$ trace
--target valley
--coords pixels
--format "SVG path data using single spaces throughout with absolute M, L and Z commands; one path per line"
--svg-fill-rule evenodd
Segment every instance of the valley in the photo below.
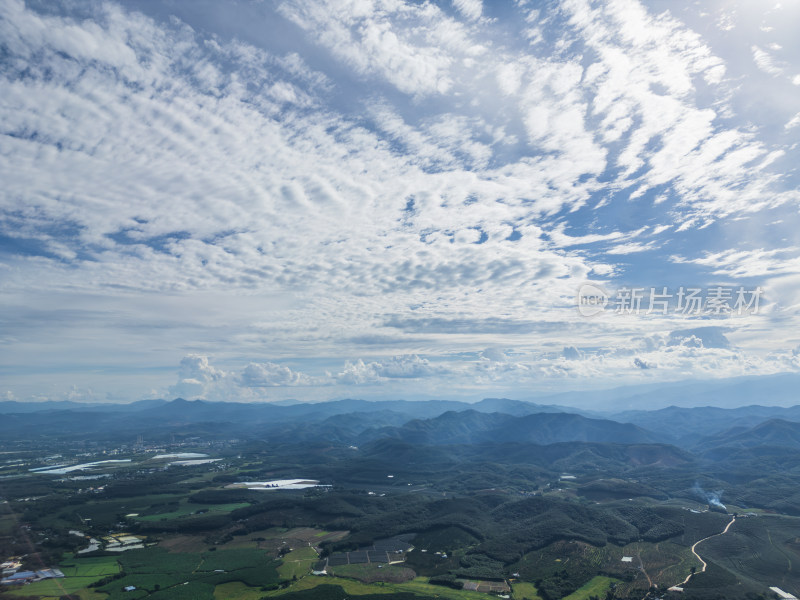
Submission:
M 530 403 L 503 401 L 504 414 L 488 400 L 478 406 L 404 406 L 392 416 L 372 405 L 363 410 L 310 417 L 303 407 L 235 406 L 230 410 L 212 404 L 177 401 L 142 407 L 75 409 L 89 435 L 72 433 L 44 443 L 36 440 L 37 413 L 27 413 L 31 430 L 4 431 L 1 489 L 0 548 L 4 557 L 21 557 L 20 573 L 58 567 L 65 577 L 2 586 L 7 598 L 171 598 L 216 599 L 369 597 L 483 599 L 493 596 L 546 600 L 604 598 L 772 598 L 771 586 L 800 594 L 800 459 L 791 437 L 767 436 L 768 446 L 743 443 L 777 423 L 766 414 L 751 438 L 737 425 L 726 435 L 724 419 L 692 445 L 675 445 L 658 433 L 636 425 L 539 407 Z M 156 409 L 162 426 L 144 438 L 136 424 Z M 110 435 L 108 413 L 128 411 L 120 430 Z M 354 409 L 345 402 L 324 407 L 333 412 Z M 799 425 L 780 419 L 778 432 Z M 348 423 L 346 429 L 331 426 L 330 419 Z M 238 426 L 240 437 L 227 437 Z

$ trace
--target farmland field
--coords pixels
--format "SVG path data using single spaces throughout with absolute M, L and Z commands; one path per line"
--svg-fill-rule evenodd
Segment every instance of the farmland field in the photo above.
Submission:
M 418 577 L 413 580 L 402 583 L 386 583 L 374 585 L 364 583 L 351 579 L 332 576 L 317 577 L 313 576 L 307 576 L 295 582 L 287 588 L 263 593 L 264 597 L 278 597 L 295 592 L 314 589 L 319 586 L 335 585 L 341 587 L 348 595 L 359 596 L 374 594 L 382 595 L 405 592 L 413 595 L 450 600 L 486 600 L 491 597 L 483 593 L 464 590 L 458 590 L 428 583 L 427 578 Z
M 354 595 L 377 594 L 387 594 L 392 593 L 392 589 L 365 584 L 354 580 L 335 577 L 325 577 L 307 576 L 295 582 L 287 588 L 264 593 L 262 597 L 278 597 L 292 592 L 312 589 L 321 585 L 336 585 L 342 587 L 346 593 Z
M 99 590 L 110 594 L 110 600 L 114 600 L 118 597 L 134 597 L 122 591 L 125 586 L 134 586 L 156 598 L 168 592 L 173 595 L 164 598 L 192 598 L 191 594 L 196 594 L 197 599 L 213 598 L 215 585 L 237 582 L 256 587 L 276 584 L 279 578 L 274 561 L 260 550 L 223 550 L 201 553 L 172 553 L 160 548 L 127 551 L 119 558 L 126 573 L 124 577 L 104 586 Z
M 571 594 L 565 597 L 563 600 L 587 600 L 593 596 L 599 597 L 603 597 L 612 584 L 618 581 L 618 580 L 603 576 L 596 576 L 583 586 Z
M 264 593 L 260 587 L 256 587 L 248 586 L 241 582 L 231 582 L 222 584 L 216 586 L 214 592 L 214 598 L 217 600 L 262 600 Z
M 336 576 L 353 578 L 368 583 L 381 581 L 386 582 L 403 582 L 413 579 L 415 575 L 414 571 L 401 565 L 356 564 L 358 565 L 345 565 L 328 569 Z
M 386 592 L 377 587 L 370 590 L 362 594 L 354 594 L 346 589 L 338 583 L 333 584 L 329 581 L 311 588 L 300 590 L 294 590 L 286 592 L 282 597 L 288 600 L 381 600 L 387 597 Z M 409 592 L 392 592 L 391 600 L 435 600 L 430 596 L 421 596 L 415 595 Z M 487 596 L 483 600 L 488 600 Z
M 301 577 L 309 573 L 312 565 L 320 559 L 313 547 L 307 546 L 292 550 L 282 558 L 282 563 L 278 568 L 278 572 L 281 577 L 285 579 L 291 579 L 294 577 Z
M 197 553 L 205 551 L 209 548 L 209 544 L 205 541 L 204 536 L 198 535 L 179 535 L 167 537 L 160 542 L 159 547 L 163 548 L 171 552 L 178 553 Z M 255 548 L 258 544 L 254 542 L 247 547 Z M 237 541 L 241 538 L 236 538 Z
M 40 518 L 42 524 L 52 528 L 65 527 L 84 527 L 86 522 L 90 520 L 95 525 L 104 529 L 108 529 L 125 517 L 126 514 L 135 513 L 145 514 L 149 511 L 164 512 L 177 509 L 185 496 L 176 494 L 147 494 L 126 499 L 123 507 L 118 500 L 111 500 L 91 498 L 79 507 L 66 507 L 62 510 L 49 512 Z
M 151 514 L 147 514 L 135 517 L 136 520 L 143 521 L 148 521 L 169 520 L 188 517 L 201 514 L 228 513 L 237 509 L 249 506 L 249 503 L 234 503 L 210 505 L 191 504 L 184 500 L 180 502 L 176 508 L 168 512 L 158 512 Z
M 492 596 L 480 592 L 465 590 L 457 590 L 442 586 L 429 584 L 426 578 L 418 577 L 413 580 L 408 582 L 396 584 L 388 584 L 386 586 L 398 591 L 405 591 L 427 596 L 445 598 L 449 600 L 486 600 Z
M 61 563 L 60 568 L 64 574 L 64 578 L 51 579 L 33 583 L 20 589 L 10 591 L 9 593 L 22 596 L 31 595 L 54 596 L 58 597 L 67 594 L 73 594 L 93 583 L 102 579 L 107 576 L 118 573 L 120 569 L 115 557 L 98 557 L 93 558 L 67 559 Z
M 512 583 L 512 591 L 514 600 L 541 600 L 541 599 L 536 588 L 533 584 L 525 582 Z
M 116 557 L 91 557 L 89 558 L 75 558 L 67 559 L 61 562 L 59 567 L 66 577 L 99 577 L 111 575 L 118 573 L 120 569 Z
M 1 512 L 0 513 L 0 536 L 10 535 L 13 531 L 13 527 L 16 523 L 16 519 L 13 515 Z M 1 510 L 8 510 L 6 509 L 0 509 Z
M 74 593 L 101 579 L 103 577 L 68 577 L 70 578 L 49 579 L 32 583 L 21 588 L 9 590 L 7 593 L 18 596 L 28 596 L 35 595 L 60 597 L 61 596 Z
M 93 589 L 81 589 L 76 594 L 80 600 L 107 600 L 107 595 L 96 591 Z

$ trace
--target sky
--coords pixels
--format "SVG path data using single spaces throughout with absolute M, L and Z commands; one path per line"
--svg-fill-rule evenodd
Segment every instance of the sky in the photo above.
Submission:
M 509 1 L 297 0 L 34 1 L 0 0 L 0 400 L 132 401 L 153 398 L 259 401 L 335 399 L 531 397 L 551 393 L 650 383 L 757 376 L 800 371 L 800 147 L 800 3 L 741 0 L 682 2 L 622 0 Z

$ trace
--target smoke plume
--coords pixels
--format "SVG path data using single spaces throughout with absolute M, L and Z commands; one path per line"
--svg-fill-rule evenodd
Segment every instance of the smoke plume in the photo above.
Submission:
M 698 496 L 708 503 L 709 506 L 716 507 L 721 509 L 727 511 L 726 506 L 721 501 L 721 495 L 725 492 L 722 490 L 708 492 L 704 490 L 696 481 L 692 489 Z

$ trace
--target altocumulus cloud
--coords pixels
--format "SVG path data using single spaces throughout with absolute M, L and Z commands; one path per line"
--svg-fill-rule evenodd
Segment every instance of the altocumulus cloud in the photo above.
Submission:
M 362 360 L 346 361 L 341 372 L 334 375 L 328 373 L 322 376 L 312 376 L 273 362 L 251 362 L 240 371 L 224 371 L 211 365 L 207 356 L 191 355 L 183 358 L 180 365 L 177 383 L 168 390 L 175 397 L 223 400 L 247 400 L 270 399 L 275 397 L 270 389 L 315 386 L 376 384 L 393 379 L 417 379 L 443 375 L 449 371 L 444 367 L 432 366 L 428 360 L 415 355 L 394 356 L 383 360 L 366 362 Z
M 448 369 L 432 366 L 429 361 L 416 355 L 409 355 L 405 356 L 396 356 L 385 360 L 369 362 L 366 363 L 360 359 L 354 362 L 346 362 L 342 371 L 336 375 L 336 381 L 343 384 L 353 384 L 376 383 L 388 379 L 396 379 L 419 378 L 445 374 Z
M 242 4 L 224 32 L 201 5 L 174 2 L 167 17 L 153 5 L 106 2 L 42 4 L 0 0 L 0 268 L 10 330 L 0 341 L 15 398 L 43 393 L 14 373 L 37 373 L 48 385 L 69 369 L 102 397 L 113 385 L 86 374 L 99 361 L 117 369 L 151 369 L 147 386 L 190 397 L 261 399 L 292 390 L 357 385 L 397 392 L 441 380 L 442 389 L 471 391 L 478 384 L 496 389 L 547 382 L 765 373 L 798 368 L 790 349 L 798 345 L 797 180 L 791 169 L 800 157 L 794 107 L 778 101 L 796 91 L 799 57 L 792 54 L 791 6 L 745 19 L 720 7 L 707 17 L 694 7 L 670 13 L 633 0 L 556 2 L 546 13 L 531 5 L 458 0 L 450 4 L 308 0 Z M 690 323 L 674 315 L 582 320 L 573 306 L 578 285 L 639 283 L 658 272 L 683 282 L 770 284 L 776 293 L 763 314 L 728 320 L 719 336 L 699 329 L 724 326 L 706 315 Z M 82 307 L 49 332 L 33 313 L 54 315 L 65 307 Z M 153 374 L 189 351 L 174 386 Z M 208 363 L 207 353 L 235 368 L 227 372 Z M 267 347 L 274 357 L 301 357 L 289 366 L 264 355 Z M 501 356 L 485 348 L 514 348 L 513 358 Z M 771 18 L 769 39 L 754 25 Z M 670 332 L 697 329 L 671 344 Z M 659 369 L 636 369 L 633 355 Z M 245 22 L 262 25 L 267 33 L 255 36 Z M 277 299 L 268 315 L 259 298 Z M 270 35 L 290 27 L 298 36 Z

